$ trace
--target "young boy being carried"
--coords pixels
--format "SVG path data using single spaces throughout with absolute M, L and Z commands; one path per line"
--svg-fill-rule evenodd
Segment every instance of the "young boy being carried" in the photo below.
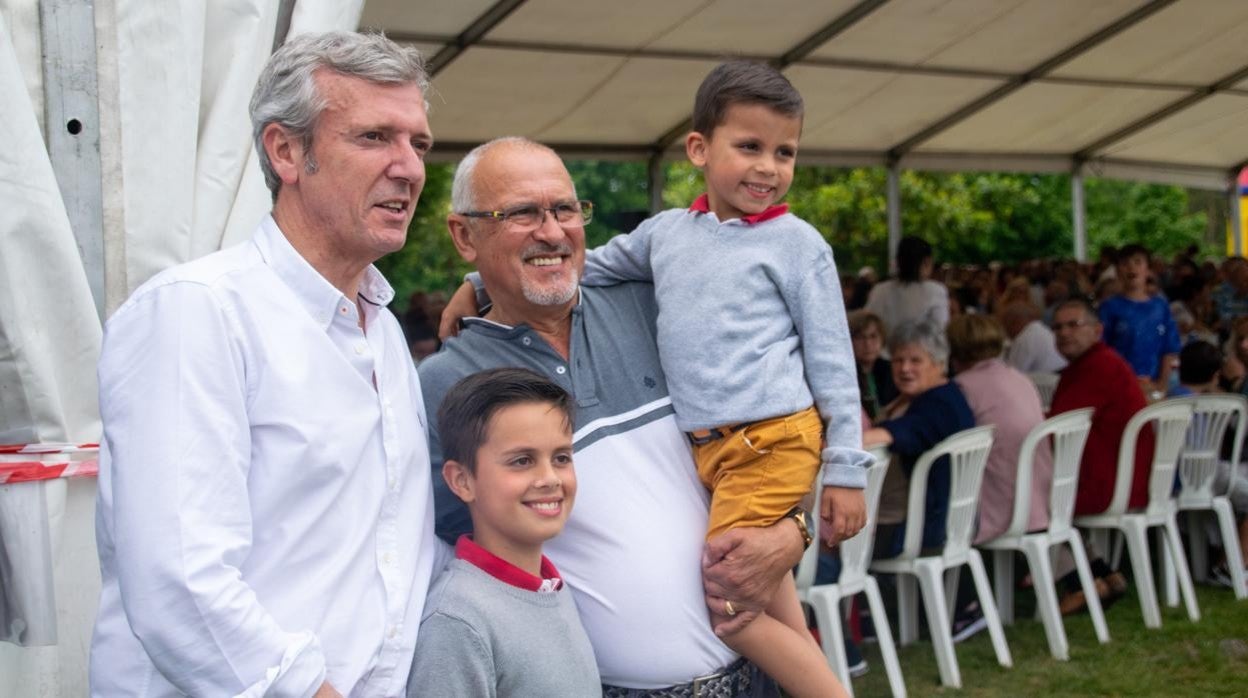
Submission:
M 588 696 L 602 693 L 594 655 L 571 596 L 552 563 L 542 555 L 542 544 L 562 531 L 577 491 L 572 459 L 572 399 L 563 389 L 529 370 L 508 368 L 483 371 L 462 379 L 447 394 L 439 408 L 438 424 L 446 459 L 442 474 L 453 492 L 468 505 L 475 533 L 458 539 L 453 560 L 428 594 L 408 685 L 408 695 L 499 696 Z
M 862 493 L 870 456 L 862 451 L 857 380 L 838 275 L 831 250 L 818 231 L 777 204 L 792 182 L 803 117 L 803 99 L 789 81 L 773 67 L 748 61 L 732 61 L 716 67 L 699 86 L 694 107 L 693 130 L 686 138 L 687 157 L 704 173 L 707 191 L 688 208 L 663 212 L 588 254 L 583 284 L 599 285 L 628 280 L 654 280 L 659 307 L 658 342 L 679 426 L 689 434 L 701 481 L 712 491 L 708 540 L 734 527 L 769 526 L 787 516 L 805 517 L 798 503 L 811 489 L 822 466 L 826 520 L 834 507 L 851 520 L 838 535 L 854 535 L 866 516 Z M 791 576 L 762 615 L 722 640 L 754 662 L 793 696 L 844 695 L 843 689 L 808 631 Z M 711 599 L 708 604 L 716 626 L 742 610 L 730 599 Z

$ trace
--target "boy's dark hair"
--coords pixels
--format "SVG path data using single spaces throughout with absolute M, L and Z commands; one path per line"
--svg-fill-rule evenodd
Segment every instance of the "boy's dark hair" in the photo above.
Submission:
M 573 419 L 573 406 L 571 396 L 558 385 L 530 370 L 517 368 L 499 368 L 482 371 L 463 378 L 448 391 L 438 410 L 438 426 L 444 458 L 461 463 L 471 472 L 475 473 L 477 451 L 488 438 L 487 430 L 492 417 L 503 408 L 519 404 L 537 403 L 548 404 L 562 412 L 570 429 Z
M 928 242 L 915 236 L 903 236 L 899 242 L 897 252 L 898 280 L 907 283 L 920 281 L 920 273 L 923 262 L 933 256 L 933 248 Z
M 1151 254 L 1145 246 L 1137 243 L 1133 243 L 1124 246 L 1118 249 L 1115 256 L 1115 263 L 1120 264 L 1137 255 L 1143 256 L 1147 262 L 1151 262 Z
M 1220 350 L 1214 345 L 1208 342 L 1198 340 L 1190 342 L 1181 350 L 1180 355 L 1179 379 L 1181 383 L 1189 385 L 1199 385 L 1209 383 L 1222 366 L 1222 356 Z
M 739 104 L 761 104 L 787 117 L 801 118 L 804 114 L 804 103 L 800 94 L 779 70 L 768 64 L 746 60 L 732 60 L 719 65 L 708 74 L 699 87 L 695 99 L 692 124 L 693 130 L 709 138 L 714 129 L 723 122 L 729 107 Z

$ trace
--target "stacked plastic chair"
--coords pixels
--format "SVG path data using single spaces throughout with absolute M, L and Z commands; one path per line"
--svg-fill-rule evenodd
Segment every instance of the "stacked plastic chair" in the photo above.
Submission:
M 1208 567 L 1207 544 L 1204 527 L 1194 514 L 1201 511 L 1212 511 L 1218 524 L 1236 597 L 1242 599 L 1248 597 L 1248 584 L 1245 579 L 1244 563 L 1239 549 L 1235 518 L 1228 496 L 1234 484 L 1248 417 L 1248 401 L 1240 395 L 1218 394 L 1181 398 L 1191 403 L 1194 410 L 1178 465 L 1181 487 L 1177 503 L 1179 511 L 1190 511 L 1188 522 L 1189 548 L 1193 577 L 1198 581 L 1204 581 Z M 1214 493 L 1216 471 L 1221 461 L 1221 449 L 1228 430 L 1233 427 L 1231 435 L 1230 474 L 1226 493 Z M 1178 601 L 1174 583 L 1175 569 L 1166 566 L 1166 600 L 1169 605 L 1177 605 Z
M 1178 459 L 1193 412 L 1192 402 L 1182 400 L 1167 400 L 1142 408 L 1126 425 L 1119 450 L 1117 474 L 1110 506 L 1104 513 L 1076 517 L 1074 523 L 1082 527 L 1098 529 L 1114 529 L 1121 532 L 1126 541 L 1146 627 L 1160 627 L 1161 619 L 1147 539 L 1148 528 L 1161 528 L 1165 544 L 1175 562 L 1176 571 L 1190 620 L 1197 621 L 1200 616 L 1188 567 L 1177 527 L 1177 502 L 1172 493 Z M 1151 423 L 1154 429 L 1155 445 L 1148 486 L 1148 502 L 1143 510 L 1128 511 L 1127 507 L 1133 475 L 1137 439 L 1144 426 Z
M 902 553 L 897 557 L 873 562 L 870 570 L 898 574 L 899 630 L 901 645 L 912 643 L 918 636 L 916 579 L 921 590 L 942 684 L 961 688 L 961 680 L 950 629 L 950 609 L 956 589 L 951 584 L 947 589 L 943 579 L 946 570 L 957 570 L 963 565 L 969 566 L 999 664 L 1005 668 L 1013 665 L 980 552 L 971 546 L 982 479 L 993 437 L 993 426 L 982 426 L 962 431 L 943 440 L 921 456 L 911 474 L 905 537 Z M 950 497 L 946 528 L 946 540 L 939 554 L 927 556 L 920 555 L 928 475 L 935 461 L 943 456 L 950 458 Z
M 839 605 L 859 593 L 865 593 L 871 612 L 891 689 L 895 698 L 904 698 L 906 691 L 877 581 L 866 572 L 872 555 L 878 502 L 889 460 L 887 450 L 875 449 L 871 451 L 875 459 L 868 472 L 868 482 L 865 495 L 868 518 L 863 528 L 856 536 L 841 542 L 838 547 L 842 568 L 836 584 L 814 585 L 820 546 L 818 537 L 807 550 L 799 566 L 796 581 L 799 597 L 813 609 L 820 632 L 822 647 L 829 663 L 850 695 L 854 694 L 846 657 Z M 815 512 L 820 510 L 821 487 L 816 487 Z
M 1019 453 L 1013 514 L 1008 529 L 995 539 L 981 543 L 980 547 L 994 551 L 994 577 L 998 610 L 1005 624 L 1013 623 L 1014 583 L 1014 551 L 1022 552 L 1026 557 L 1036 595 L 1039 614 L 1043 623 L 1051 655 L 1058 660 L 1069 659 L 1068 643 L 1056 595 L 1050 552 L 1054 546 L 1066 545 L 1070 547 L 1099 643 L 1109 642 L 1109 635 L 1080 533 L 1071 524 L 1081 458 L 1091 424 L 1093 409 L 1086 408 L 1061 414 L 1038 424 L 1023 442 Z M 1053 446 L 1053 476 L 1049 499 L 1050 522 L 1046 531 L 1027 532 L 1031 496 L 1033 463 L 1037 446 L 1051 439 Z
M 1050 407 L 1060 376 L 1058 373 L 1048 372 L 1031 372 L 1028 376 L 1036 387 L 1039 394 L 1043 409 L 1047 412 Z

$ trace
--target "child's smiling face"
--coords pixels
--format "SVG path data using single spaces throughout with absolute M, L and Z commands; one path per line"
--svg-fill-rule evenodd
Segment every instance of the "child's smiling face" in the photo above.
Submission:
M 458 496 L 469 504 L 473 519 L 475 543 L 513 564 L 540 552 L 541 544 L 561 532 L 572 507 L 577 485 L 573 467 L 571 427 L 564 412 L 549 403 L 527 402 L 501 408 L 491 418 L 486 429 L 486 439 L 477 450 L 475 474 L 462 468 L 450 484 Z
M 761 213 L 784 197 L 792 181 L 802 124 L 801 117 L 787 116 L 763 104 L 734 104 L 727 109 L 723 120 L 708 136 L 694 131 L 686 138 L 686 150 L 690 161 L 704 172 L 710 208 L 721 221 Z

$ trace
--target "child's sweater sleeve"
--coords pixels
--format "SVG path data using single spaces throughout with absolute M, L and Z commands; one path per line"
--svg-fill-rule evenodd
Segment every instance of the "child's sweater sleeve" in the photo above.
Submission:
M 826 424 L 825 443 L 822 453 L 822 483 L 826 486 L 865 488 L 866 469 L 872 461 L 870 455 L 862 449 L 862 436 L 857 376 L 840 284 L 830 248 L 824 244 L 812 263 L 807 262 L 807 272 L 798 276 L 793 285 L 785 291 L 786 301 L 800 339 L 807 381 L 819 412 Z
M 656 223 L 661 216 L 655 216 L 645 221 L 630 233 L 617 235 L 600 247 L 587 251 L 584 272 L 581 283 L 588 286 L 606 286 L 629 281 L 653 281 L 653 270 L 651 259 L 654 232 L 660 227 Z
M 478 632 L 462 619 L 435 611 L 421 623 L 416 650 L 407 686 L 407 697 L 434 695 L 489 697 L 497 696 L 497 681 L 492 653 Z

